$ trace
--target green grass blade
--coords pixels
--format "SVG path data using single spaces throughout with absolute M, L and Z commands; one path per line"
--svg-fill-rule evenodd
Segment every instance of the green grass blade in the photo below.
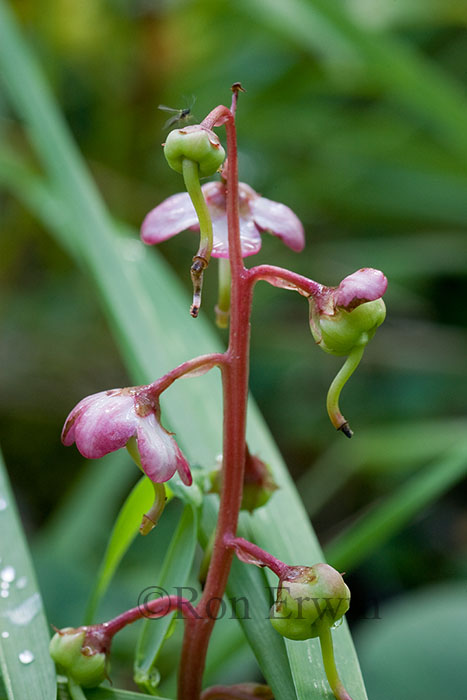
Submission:
M 420 115 L 437 135 L 448 145 L 454 154 L 467 153 L 467 135 L 464 126 L 467 110 L 467 103 L 463 90 L 451 79 L 425 60 L 414 50 L 384 33 L 365 29 L 353 21 L 345 8 L 335 0 L 288 0 L 287 4 L 280 0 L 248 0 L 244 5 L 249 14 L 254 13 L 266 24 L 271 25 L 278 31 L 306 50 L 334 57 L 340 54 L 341 59 L 347 59 L 365 80 L 371 79 L 390 99 L 394 99 Z
M 38 589 L 32 564 L 2 458 L 0 454 L 0 521 L 1 545 L 0 578 L 2 582 L 2 588 L 0 600 L 0 668 L 9 700 L 56 700 L 56 679 L 54 665 L 48 651 L 50 636 L 40 593 Z M 20 662 L 23 657 L 26 663 Z
M 467 445 L 464 443 L 452 450 L 443 458 L 438 460 L 428 468 L 423 468 L 407 482 L 381 504 L 375 507 L 350 528 L 333 541 L 326 549 L 327 558 L 331 564 L 340 570 L 351 570 L 394 534 L 401 530 L 410 519 L 460 480 L 467 472 Z
M 168 700 L 168 699 L 158 695 L 149 695 L 125 690 L 109 688 L 98 688 L 84 691 L 86 700 L 164 700 Z
M 165 557 L 161 573 L 157 581 L 157 587 L 163 590 L 157 595 L 177 594 L 177 588 L 186 584 L 192 567 L 196 549 L 198 523 L 197 512 L 191 505 L 186 505 L 178 526 L 171 541 Z M 141 633 L 135 656 L 135 678 L 140 686 L 149 688 L 151 672 L 155 666 L 159 652 L 163 643 L 174 615 L 173 614 L 157 620 L 145 620 Z
M 321 509 L 355 473 L 370 473 L 374 475 L 388 473 L 398 477 L 411 472 L 425 462 L 430 461 L 449 450 L 452 445 L 460 441 L 465 433 L 465 419 L 437 420 L 412 421 L 373 428 L 368 428 L 354 440 L 349 443 L 336 442 L 323 453 L 300 479 L 299 484 L 308 513 L 312 515 Z
M 118 515 L 111 533 L 107 547 L 97 577 L 96 585 L 91 594 L 85 617 L 85 624 L 90 624 L 93 620 L 98 604 L 106 591 L 120 562 L 138 533 L 142 515 L 150 509 L 154 499 L 154 491 L 151 481 L 146 477 L 142 477 L 133 488 L 124 503 Z
M 65 230 L 56 224 L 52 230 L 88 269 L 100 292 L 103 305 L 135 381 L 148 381 L 195 352 L 202 353 L 218 349 L 220 344 L 203 317 L 194 322 L 188 315 L 189 302 L 176 279 L 156 254 L 151 254 L 134 240 L 119 238 L 59 114 L 37 66 L 20 36 L 4 2 L 0 2 L 0 63 L 5 77 L 10 99 L 28 126 L 44 168 L 54 184 L 53 190 L 69 208 L 74 224 Z M 261 512 L 253 517 L 253 532 L 259 544 L 267 545 L 273 553 L 291 562 L 313 563 L 323 558 L 305 512 L 285 466 L 256 408 L 250 403 L 249 416 L 249 439 L 251 448 L 269 462 L 281 489 Z M 163 416 L 180 432 L 177 437 L 191 461 L 209 465 L 219 451 L 222 425 L 219 378 L 211 373 L 200 379 L 177 383 L 163 398 Z M 322 670 L 310 662 L 308 644 L 301 645 L 301 663 L 293 666 L 294 684 L 308 687 L 297 696 L 293 685 L 283 697 L 309 700 L 320 695 L 314 689 L 322 683 Z M 346 679 L 351 673 L 354 700 L 364 700 L 366 696 L 349 633 L 344 624 L 336 638 L 337 654 L 346 659 Z M 269 651 L 269 639 L 251 625 L 250 636 L 266 655 Z M 290 679 L 290 669 L 282 656 L 275 660 L 277 674 Z M 75 237 L 72 245 L 66 240 Z

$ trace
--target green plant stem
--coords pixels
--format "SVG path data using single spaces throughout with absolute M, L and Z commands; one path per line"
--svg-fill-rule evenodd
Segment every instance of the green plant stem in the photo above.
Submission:
M 338 674 L 335 662 L 334 652 L 331 629 L 327 628 L 321 632 L 320 636 L 319 636 L 325 672 L 329 683 L 333 693 L 338 700 L 352 700 L 342 683 Z
M 207 267 L 210 260 L 213 244 L 213 236 L 212 223 L 209 211 L 201 189 L 198 164 L 190 159 L 185 158 L 183 161 L 183 176 L 186 188 L 195 209 L 198 218 L 200 229 L 200 239 L 198 251 L 194 257 L 191 269 L 191 275 L 193 286 L 193 302 L 190 312 L 193 317 L 197 316 L 201 303 L 201 299 L 204 271 Z
M 199 166 L 195 161 L 185 158 L 183 161 L 183 175 L 185 186 L 195 209 L 198 218 L 200 229 L 200 239 L 199 248 L 196 257 L 203 257 L 208 263 L 211 256 L 213 244 L 213 234 L 211 217 L 201 188 L 199 174 Z
M 86 697 L 80 685 L 76 683 L 72 678 L 68 678 L 68 689 L 72 700 L 86 700 Z
M 220 258 L 218 270 L 219 272 L 219 284 L 218 301 L 215 308 L 216 316 L 216 323 L 219 328 L 227 328 L 229 324 L 230 304 L 230 297 L 231 277 L 229 259 Z
M 339 404 L 339 398 L 343 387 L 360 363 L 366 345 L 358 345 L 351 351 L 344 364 L 332 382 L 327 395 L 327 410 L 331 421 L 335 428 L 342 431 L 349 439 L 353 434 L 348 423 L 340 411 Z

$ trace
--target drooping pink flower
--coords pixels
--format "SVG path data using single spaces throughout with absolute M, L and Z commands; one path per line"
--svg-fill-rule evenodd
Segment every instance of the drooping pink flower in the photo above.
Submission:
M 261 247 L 261 232 L 266 231 L 282 239 L 284 243 L 294 251 L 299 252 L 303 249 L 305 243 L 303 226 L 291 209 L 285 205 L 262 197 L 245 183 L 239 183 L 240 238 L 243 258 L 258 253 Z M 170 238 L 186 229 L 199 230 L 198 218 L 188 193 L 180 193 L 170 197 L 147 214 L 142 225 L 141 232 L 142 240 L 148 244 L 157 244 Z M 203 184 L 202 189 L 211 215 L 213 227 L 213 244 L 212 257 L 228 258 L 228 233 L 226 207 L 226 186 L 224 182 L 215 181 Z
M 98 458 L 126 446 L 131 438 L 136 438 L 137 445 L 143 471 L 153 482 L 160 483 L 169 480 L 177 470 L 181 479 L 187 485 L 193 483 L 188 463 L 173 437 L 160 423 L 160 411 L 158 402 L 148 391 L 148 387 L 142 386 L 105 391 L 86 397 L 76 405 L 67 418 L 62 433 L 62 443 L 67 446 L 75 443 L 81 454 L 87 458 Z

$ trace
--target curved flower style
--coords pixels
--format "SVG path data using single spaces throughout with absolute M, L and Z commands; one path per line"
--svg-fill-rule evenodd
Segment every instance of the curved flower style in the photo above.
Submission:
M 267 231 L 282 239 L 285 244 L 296 252 L 300 252 L 305 245 L 303 225 L 289 207 L 260 196 L 247 184 L 239 183 L 240 236 L 243 258 L 258 253 L 261 247 L 260 232 Z M 157 244 L 187 229 L 199 231 L 198 218 L 188 193 L 180 193 L 170 197 L 148 213 L 143 222 L 141 230 L 142 240 L 148 244 Z M 212 257 L 228 258 L 228 233 L 226 207 L 226 186 L 224 182 L 215 181 L 203 184 L 202 189 L 211 215 L 213 227 L 213 244 Z
M 158 402 L 148 391 L 146 386 L 117 389 L 96 393 L 81 400 L 70 413 L 65 423 L 62 433 L 62 443 L 68 447 L 74 442 L 82 455 L 87 458 L 98 458 L 126 446 L 132 438 L 136 438 L 142 469 L 152 482 L 159 483 L 169 480 L 177 470 L 183 482 L 187 485 L 191 485 L 192 479 L 188 463 L 171 434 L 163 428 L 160 422 L 160 410 Z

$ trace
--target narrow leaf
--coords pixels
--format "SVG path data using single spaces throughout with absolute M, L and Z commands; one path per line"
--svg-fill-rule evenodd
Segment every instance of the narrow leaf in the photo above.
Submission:
M 177 595 L 180 587 L 184 586 L 188 579 L 192 566 L 197 544 L 197 511 L 191 506 L 186 504 L 178 526 L 171 541 L 164 559 L 161 573 L 155 586 L 149 589 L 148 593 L 153 597 L 161 597 L 165 595 Z M 156 620 L 145 619 L 138 644 L 135 659 L 135 677 L 140 685 L 145 686 L 155 666 L 158 655 L 175 613 Z
M 56 700 L 56 679 L 54 665 L 48 650 L 50 636 L 40 593 L 37 586 L 35 575 L 1 454 L 0 455 L 0 521 L 1 543 L 0 576 L 1 585 L 0 604 L 0 669 L 3 677 L 3 681 L 9 700 Z
M 467 445 L 464 443 L 427 468 L 423 468 L 406 483 L 379 505 L 374 508 L 332 542 L 326 549 L 327 558 L 333 566 L 340 570 L 350 570 L 356 566 L 408 523 L 412 517 L 458 482 L 467 472 Z

